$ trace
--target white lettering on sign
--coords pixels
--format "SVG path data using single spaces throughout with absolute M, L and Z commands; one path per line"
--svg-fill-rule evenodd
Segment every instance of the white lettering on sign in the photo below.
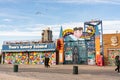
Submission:
M 27 48 L 32 49 L 32 46 L 20 46 L 21 49 L 26 49 Z
M 19 46 L 9 46 L 9 49 L 19 49 Z
M 43 48 L 47 48 L 47 45 L 19 45 L 21 46 L 16 45 L 13 45 L 9 46 L 9 49 L 33 49 L 38 48 L 36 49 L 40 48 L 38 49 Z
M 47 48 L 47 45 L 34 45 L 33 48 Z

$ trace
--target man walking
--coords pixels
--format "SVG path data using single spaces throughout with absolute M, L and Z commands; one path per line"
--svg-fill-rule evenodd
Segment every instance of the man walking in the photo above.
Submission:
M 116 71 L 119 73 L 120 71 L 119 72 L 120 66 L 120 58 L 119 60 L 120 56 L 119 58 L 118 54 L 115 58 L 115 63 L 117 67 L 115 70 Z

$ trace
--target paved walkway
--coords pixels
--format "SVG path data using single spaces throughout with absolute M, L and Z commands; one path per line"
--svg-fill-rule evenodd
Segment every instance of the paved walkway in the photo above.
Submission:
M 0 80 L 120 80 L 120 74 L 119 74 L 113 70 L 116 68 L 113 66 L 108 66 L 102 67 L 86 65 L 77 65 L 78 67 L 79 73 L 77 75 L 73 74 L 73 65 L 53 65 L 49 68 L 45 68 L 44 65 L 19 65 L 19 67 L 18 72 L 13 72 L 13 65 L 4 64 L 0 64 Z

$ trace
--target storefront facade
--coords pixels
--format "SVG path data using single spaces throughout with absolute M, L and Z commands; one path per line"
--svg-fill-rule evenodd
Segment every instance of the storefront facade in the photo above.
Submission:
M 120 34 L 118 33 L 114 34 L 105 34 L 103 35 L 104 47 L 104 57 L 105 65 L 107 65 L 114 66 L 115 64 L 115 56 L 118 55 L 120 56 Z
M 2 60 L 3 64 L 44 64 L 44 58 L 45 54 L 48 54 L 50 59 L 50 60 L 49 64 L 54 65 L 56 64 L 56 48 L 55 43 L 41 43 L 37 44 L 4 44 L 2 47 Z

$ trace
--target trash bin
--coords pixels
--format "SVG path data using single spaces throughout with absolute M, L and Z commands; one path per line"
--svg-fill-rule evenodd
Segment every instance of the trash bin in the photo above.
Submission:
M 14 65 L 14 72 L 18 72 L 18 65 Z
M 73 74 L 78 74 L 78 66 L 73 66 Z

